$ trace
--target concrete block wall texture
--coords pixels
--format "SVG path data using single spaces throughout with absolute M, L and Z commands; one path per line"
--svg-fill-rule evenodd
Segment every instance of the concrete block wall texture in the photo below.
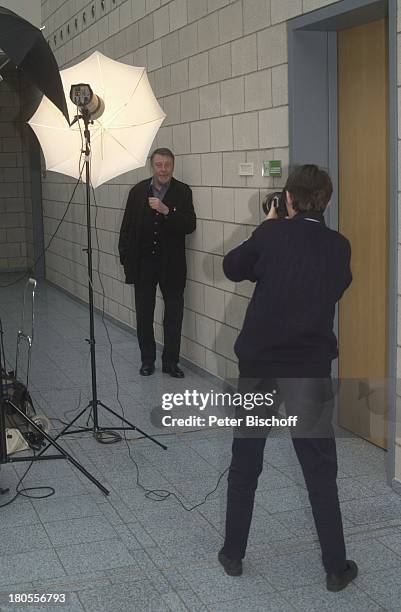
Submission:
M 225 377 L 237 373 L 233 348 L 252 290 L 251 283 L 233 284 L 223 277 L 222 262 L 224 254 L 248 237 L 260 220 L 260 203 L 267 189 L 283 187 L 288 165 L 287 64 L 285 19 L 303 11 L 300 5 L 295 12 L 293 3 L 277 3 L 264 0 L 195 0 L 137 0 L 90 2 L 49 0 L 42 2 L 42 15 L 46 33 L 61 68 L 81 60 L 96 49 L 123 62 L 146 66 L 151 83 L 167 117 L 153 144 L 172 147 L 177 157 L 175 176 L 191 185 L 199 221 L 197 231 L 187 239 L 188 268 L 182 354 L 213 373 Z M 95 270 L 98 264 L 106 295 L 105 305 L 109 314 L 127 323 L 136 325 L 132 290 L 124 286 L 122 272 L 117 255 L 118 233 L 129 187 L 149 174 L 149 167 L 122 176 L 97 190 L 98 213 L 97 218 L 99 250 L 94 230 Z M 47 255 L 46 266 L 48 279 L 86 300 L 86 259 L 81 250 L 85 243 L 83 193 L 77 195 Z M 43 185 L 45 242 L 49 240 L 65 209 L 73 184 L 67 177 L 48 173 Z M 285 169 L 283 179 L 270 179 L 261 175 L 262 160 L 280 158 Z M 238 176 L 238 163 L 247 161 L 255 163 L 255 174 L 251 177 Z M 156 335 L 162 341 L 162 302 L 159 295 L 155 317 Z M 103 303 L 99 277 L 95 274 L 96 305 Z M 267 133 L 265 122 L 274 127 L 271 134 Z
M 38 104 L 41 97 L 40 91 L 24 78 L 21 78 L 21 99 L 22 103 L 21 126 L 22 139 L 24 154 L 24 192 L 26 231 L 25 235 L 26 245 L 26 267 L 32 267 L 35 257 L 33 231 L 32 188 L 32 149 L 34 149 L 36 154 L 40 154 L 40 148 L 30 128 L 26 122 L 32 115 Z
M 7 65 L 2 71 L 4 79 L 0 84 L 0 220 L 0 270 L 24 270 L 32 259 L 32 224 L 30 190 L 29 159 L 27 136 L 27 130 L 23 124 L 23 120 L 21 112 L 21 82 L 14 67 Z
M 223 378 L 236 376 L 237 368 L 233 347 L 253 288 L 251 283 L 232 283 L 222 274 L 223 255 L 249 236 L 261 219 L 261 201 L 266 191 L 283 187 L 288 169 L 288 80 L 286 20 L 330 4 L 334 0 L 106 0 L 102 2 L 75 0 L 42 0 L 42 10 L 47 36 L 61 67 L 80 61 L 96 49 L 120 61 L 147 67 L 151 84 L 168 116 L 153 145 L 169 146 L 177 153 L 176 177 L 191 185 L 199 221 L 197 231 L 187 239 L 188 268 L 182 348 L 183 355 L 205 369 Z M 106 294 L 105 309 L 115 318 L 135 326 L 132 289 L 124 285 L 117 254 L 118 232 L 129 187 L 149 174 L 149 167 L 123 175 L 97 190 L 99 247 L 94 254 L 95 269 L 99 269 Z M 47 256 L 47 278 L 83 299 L 87 296 L 84 226 L 84 194 L 80 191 L 76 196 L 64 223 Z M 72 182 L 66 177 L 49 173 L 43 186 L 46 239 L 50 237 L 63 213 L 72 188 Z M 261 176 L 262 160 L 281 159 L 285 170 L 281 180 Z M 401 0 L 398 0 L 398 83 L 401 87 Z M 158 297 L 155 320 L 157 338 L 162 339 L 162 300 Z M 251 177 L 239 176 L 239 162 L 254 162 L 255 174 Z M 401 481 L 401 438 L 397 437 L 397 478 Z M 97 272 L 95 276 L 96 306 L 102 306 L 101 288 Z M 401 340 L 399 336 L 399 355 L 401 364 Z M 401 154 L 401 130 L 399 126 L 400 150 Z M 398 103 L 401 110 L 401 89 Z

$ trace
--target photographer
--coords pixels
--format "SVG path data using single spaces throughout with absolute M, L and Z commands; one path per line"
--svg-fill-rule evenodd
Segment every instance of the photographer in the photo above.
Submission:
M 338 355 L 337 340 L 333 331 L 335 305 L 351 282 L 350 260 L 351 252 L 349 241 L 339 233 L 326 227 L 323 215 L 332 194 L 332 184 L 328 174 L 314 165 L 303 165 L 294 170 L 288 178 L 279 208 L 287 213 L 279 217 L 273 201 L 266 220 L 255 230 L 249 239 L 226 255 L 223 264 L 225 274 L 232 281 L 250 280 L 257 283 L 234 349 L 239 360 L 239 388 L 240 392 L 279 391 L 278 400 L 284 400 L 287 415 L 296 413 L 299 425 L 291 432 L 293 445 L 303 472 L 322 552 L 322 560 L 327 576 L 327 588 L 332 591 L 339 591 L 358 575 L 355 561 L 346 560 L 342 520 L 338 497 L 336 444 L 331 423 L 333 400 L 331 389 L 331 363 Z M 235 576 L 242 574 L 242 560 L 245 555 L 258 479 L 263 467 L 263 456 L 268 430 L 235 430 L 228 484 L 225 543 L 218 557 L 227 574 Z

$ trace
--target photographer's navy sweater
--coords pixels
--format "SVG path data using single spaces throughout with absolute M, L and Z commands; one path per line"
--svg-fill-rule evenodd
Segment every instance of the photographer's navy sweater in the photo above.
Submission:
M 235 344 L 235 352 L 240 361 L 313 363 L 330 361 L 338 356 L 337 340 L 333 330 L 335 305 L 352 281 L 350 266 L 351 249 L 348 241 L 343 235 L 326 227 L 322 213 L 298 213 L 293 219 L 278 219 L 266 220 L 255 230 L 250 238 L 227 254 L 223 262 L 224 272 L 229 279 L 236 282 L 246 279 L 257 283 L 247 310 L 243 326 Z

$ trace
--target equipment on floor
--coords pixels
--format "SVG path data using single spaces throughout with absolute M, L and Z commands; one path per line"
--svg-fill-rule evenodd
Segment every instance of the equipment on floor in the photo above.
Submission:
M 13 406 L 17 406 L 24 415 L 34 420 L 36 416 L 36 412 L 29 392 L 25 385 L 17 380 L 13 372 L 8 372 L 3 369 L 2 375 L 3 379 L 3 384 L 6 389 L 5 397 L 8 400 L 5 406 L 5 421 L 7 444 L 7 451 L 9 455 L 16 452 L 26 450 L 30 448 L 39 451 L 44 444 L 44 436 L 29 425 L 29 424 L 16 410 Z
M 15 374 L 6 371 L 6 365 L 3 336 L 3 326 L 0 318 L 0 465 L 8 463 L 56 459 L 66 459 L 71 463 L 105 494 L 109 495 L 109 491 L 102 485 L 70 454 L 49 435 L 50 424 L 46 416 L 36 416 L 32 401 L 27 386 L 18 381 Z M 21 323 L 17 336 L 16 368 L 14 372 L 19 372 L 21 358 L 20 343 L 25 341 L 27 345 L 26 376 L 26 382 L 29 383 L 29 373 L 31 361 L 31 353 L 34 334 L 34 314 L 35 292 L 37 283 L 35 279 L 30 278 L 27 282 L 24 289 L 23 308 Z M 34 449 L 34 454 L 16 457 L 10 455 L 7 437 L 7 427 L 10 423 L 16 425 L 11 433 L 10 444 L 11 450 L 21 450 L 24 440 Z M 45 455 L 35 454 L 35 448 L 42 448 L 44 439 L 48 442 L 46 449 L 52 445 L 60 454 Z M 30 311 L 30 328 L 27 332 L 27 311 Z
M 4 351 L 4 343 L 2 342 L 1 349 L 3 353 L 3 362 L 4 366 L 1 372 L 3 384 L 3 392 L 7 401 L 5 408 L 5 421 L 8 455 L 31 448 L 36 451 L 40 450 L 44 444 L 44 436 L 29 424 L 17 411 L 14 406 L 18 407 L 22 413 L 32 419 L 37 416 L 32 399 L 28 390 L 32 347 L 34 335 L 34 304 L 36 284 L 36 279 L 29 278 L 24 290 L 21 322 L 17 334 L 16 358 L 14 371 L 5 370 L 6 363 Z M 27 348 L 26 353 L 26 374 L 25 383 L 18 381 L 18 372 L 21 367 L 21 344 L 25 344 Z M 30 325 L 26 322 L 30 317 Z M 25 332 L 29 326 L 29 333 Z
M 31 419 L 44 431 L 48 432 L 52 429 L 50 420 L 44 415 L 37 415 L 32 399 L 27 387 L 17 379 L 13 371 L 2 370 L 3 385 L 3 390 L 8 401 L 5 407 L 5 421 L 7 444 L 7 452 L 10 455 L 16 452 L 27 450 L 30 448 L 36 451 L 40 451 L 45 444 L 45 440 L 43 432 L 39 432 L 26 421 L 14 407 L 15 406 L 19 407 L 23 414 L 27 416 Z M 4 357 L 2 362 L 5 363 Z

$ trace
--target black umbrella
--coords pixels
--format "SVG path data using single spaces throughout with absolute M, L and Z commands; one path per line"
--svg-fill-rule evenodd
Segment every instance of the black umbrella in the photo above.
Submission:
M 40 30 L 18 15 L 6 8 L 0 6 L 0 47 L 14 64 L 18 66 L 29 80 L 48 98 L 59 108 L 69 123 L 69 118 L 64 91 L 57 63 L 52 51 Z

